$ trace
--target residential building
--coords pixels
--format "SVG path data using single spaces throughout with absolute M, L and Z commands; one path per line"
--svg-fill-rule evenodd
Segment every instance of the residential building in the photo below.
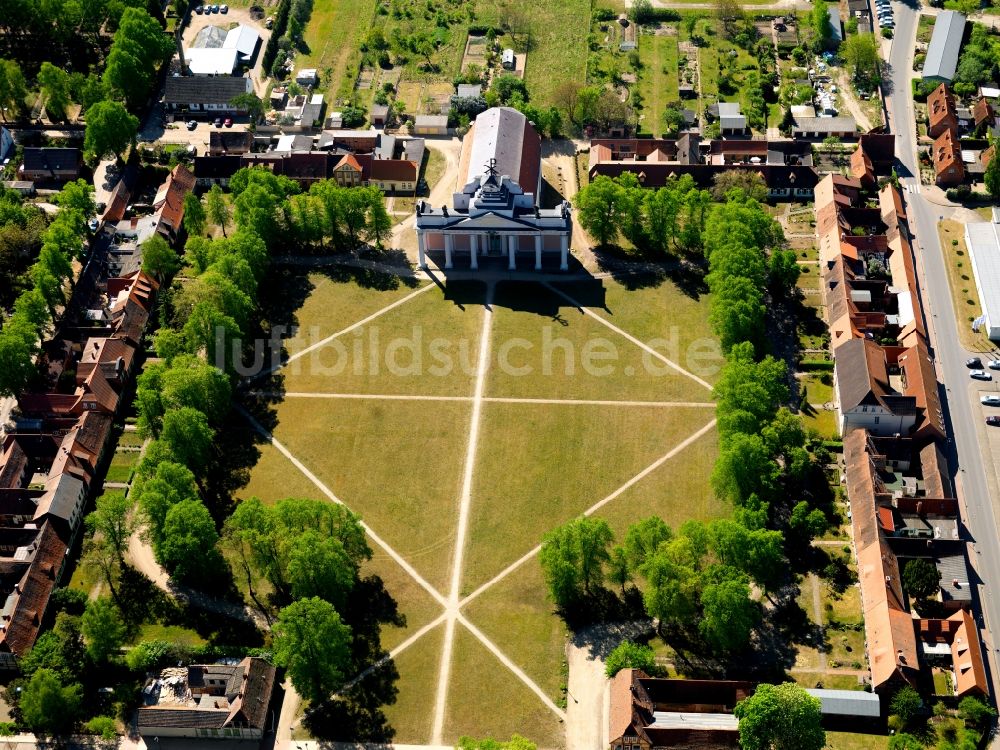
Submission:
M 366 153 L 374 151 L 379 144 L 380 134 L 376 129 L 372 128 L 367 130 L 324 130 L 320 135 L 316 147 L 320 150 L 332 150 L 341 149 L 355 153 Z
M 259 740 L 267 729 L 276 671 L 266 660 L 255 657 L 246 657 L 236 664 L 191 665 L 187 667 L 174 667 L 163 670 L 158 677 L 148 680 L 142 692 L 143 704 L 136 712 L 138 733 L 144 737 L 214 738 L 242 740 Z
M 975 103 L 972 110 L 973 122 L 977 134 L 984 135 L 988 133 L 992 133 L 997 124 L 996 112 L 994 107 L 990 100 L 985 97 L 980 97 Z
M 938 185 L 945 186 L 954 186 L 962 183 L 965 178 L 965 167 L 963 162 L 960 143 L 956 131 L 946 130 L 934 141 L 931 151 L 931 157 L 935 173 L 935 180 Z
M 233 154 L 237 155 L 248 153 L 252 150 L 254 142 L 254 134 L 249 131 L 223 130 L 212 130 L 210 133 L 209 154 L 215 156 Z
M 923 80 L 939 81 L 949 83 L 953 80 L 965 31 L 966 17 L 957 11 L 943 10 L 936 17 L 930 43 L 927 50 L 922 73 Z
M 76 148 L 26 147 L 23 151 L 23 162 L 18 171 L 19 179 L 41 182 L 62 182 L 74 180 L 79 177 L 82 164 L 82 155 L 80 150 Z
M 954 96 L 946 84 L 942 83 L 927 97 L 928 134 L 932 138 L 936 138 L 949 129 L 957 135 L 959 123 Z
M 169 111 L 174 112 L 212 114 L 210 115 L 235 114 L 243 111 L 230 103 L 234 98 L 242 94 L 253 92 L 253 83 L 250 78 L 229 76 L 169 76 L 166 80 L 165 92 L 163 101 Z
M 718 174 L 735 169 L 752 171 L 762 175 L 771 199 L 811 198 L 818 178 L 812 164 L 812 154 L 808 144 L 789 141 L 737 140 L 715 140 L 703 142 L 697 133 L 684 133 L 677 139 L 652 139 L 604 138 L 591 140 L 588 170 L 591 181 L 600 174 L 612 178 L 626 172 L 634 173 L 642 185 L 652 188 L 663 187 L 670 178 L 691 175 L 698 187 L 711 188 Z
M 306 86 L 314 86 L 318 84 L 318 77 L 317 70 L 312 68 L 298 70 L 295 75 L 295 80 L 299 85 Z
M 747 129 L 747 121 L 745 116 L 741 113 L 740 104 L 737 102 L 719 102 L 718 106 L 719 116 L 720 131 L 723 136 L 728 135 L 744 135 Z
M 533 253 L 535 270 L 541 270 L 544 254 L 558 252 L 560 269 L 567 270 L 571 229 L 570 206 L 566 200 L 554 208 L 541 208 L 539 202 L 541 187 L 541 137 L 523 114 L 510 107 L 494 107 L 478 115 L 464 139 L 458 172 L 459 178 L 450 206 L 433 207 L 419 200 L 416 209 L 416 227 L 420 265 L 425 267 L 427 251 L 444 251 L 444 268 L 452 268 L 454 253 L 468 254 L 470 267 L 476 270 L 479 256 L 506 256 L 508 269 L 514 270 L 518 253 Z

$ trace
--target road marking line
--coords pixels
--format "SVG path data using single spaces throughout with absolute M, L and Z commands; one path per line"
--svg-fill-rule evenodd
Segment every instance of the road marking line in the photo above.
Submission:
M 583 516 L 590 516 L 619 496 L 700 438 L 715 426 L 717 419 L 712 420 L 630 479 L 624 484 L 613 492 L 584 511 Z M 513 572 L 539 553 L 541 546 L 537 546 L 511 564 L 492 579 L 486 582 L 470 594 L 458 604 L 459 608 L 464 608 L 467 604 Z
M 709 383 L 685 369 L 662 354 L 638 339 L 578 302 L 568 294 L 558 289 L 546 281 L 545 286 L 568 301 L 583 313 L 593 318 L 602 324 L 669 366 L 711 391 L 713 387 Z
M 234 406 L 266 440 L 281 453 L 329 499 L 336 504 L 351 508 L 338 497 L 314 474 L 279 441 L 270 433 L 241 405 Z M 443 596 L 420 575 L 403 557 L 375 532 L 365 521 L 361 520 L 360 525 L 376 545 L 381 548 L 442 606 L 447 607 L 448 603 Z
M 492 321 L 493 286 L 489 285 L 484 308 L 470 426 L 464 469 L 449 596 L 446 607 L 447 621 L 435 705 L 431 744 L 440 745 L 442 740 L 451 666 L 456 616 L 460 615 L 458 605 L 464 559 L 464 552 L 471 502 L 473 477 L 475 469 L 486 375 L 490 360 L 490 345 Z

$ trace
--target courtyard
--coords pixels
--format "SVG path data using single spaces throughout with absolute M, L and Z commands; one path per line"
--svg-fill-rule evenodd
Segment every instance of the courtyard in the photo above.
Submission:
M 291 300 L 283 363 L 271 376 L 269 429 L 254 421 L 260 456 L 239 496 L 271 502 L 290 496 L 322 497 L 345 504 L 363 518 L 375 555 L 362 575 L 378 575 L 405 618 L 405 625 L 383 627 L 382 640 L 398 672 L 396 701 L 382 709 L 399 743 L 452 744 L 462 735 L 505 737 L 516 731 L 546 748 L 564 745 L 566 628 L 548 600 L 537 557 L 543 533 L 581 514 L 603 516 L 619 535 L 632 522 L 656 513 L 673 525 L 728 513 L 708 487 L 717 443 L 711 388 L 722 359 L 708 324 L 705 301 L 689 298 L 668 280 L 624 276 L 564 277 L 413 279 L 295 271 L 276 281 L 275 298 Z

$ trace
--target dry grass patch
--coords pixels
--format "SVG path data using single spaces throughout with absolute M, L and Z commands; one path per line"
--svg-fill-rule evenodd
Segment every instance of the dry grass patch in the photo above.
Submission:
M 470 407 L 467 403 L 290 398 L 278 406 L 276 437 L 349 507 L 361 516 L 382 538 L 409 561 L 434 587 L 444 588 L 451 560 Z
M 465 628 L 460 625 L 456 627 L 451 674 L 445 718 L 444 737 L 445 744 L 454 745 L 460 736 L 508 738 L 515 732 L 526 737 L 544 748 L 563 747 L 565 740 L 565 728 L 556 715 Z
M 442 609 L 435 599 L 381 549 L 374 547 L 372 559 L 363 565 L 360 575 L 363 577 L 374 576 L 381 578 L 385 589 L 396 603 L 399 612 L 405 619 L 405 624 L 400 626 L 385 623 L 381 630 L 381 641 L 384 648 L 389 652 L 418 630 L 441 614 Z M 430 634 L 422 637 L 427 638 Z
M 712 418 L 712 410 L 676 407 L 656 408 L 604 406 L 512 404 L 486 403 L 483 410 L 466 554 L 463 593 L 467 594 L 538 544 L 546 531 L 573 518 L 614 491 Z
M 971 330 L 971 321 L 981 313 L 982 308 L 964 237 L 964 224 L 949 219 L 938 222 L 939 239 L 944 255 L 960 342 L 965 349 L 972 351 L 991 351 L 993 347 L 983 331 L 976 333 Z

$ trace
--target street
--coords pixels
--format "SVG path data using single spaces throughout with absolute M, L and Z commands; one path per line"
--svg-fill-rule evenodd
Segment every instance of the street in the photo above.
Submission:
M 895 2 L 896 31 L 889 58 L 889 100 L 891 129 L 897 136 L 897 157 L 902 165 L 898 170 L 904 192 L 911 231 L 916 235 L 915 250 L 921 281 L 921 295 L 928 320 L 939 380 L 946 385 L 943 402 L 946 421 L 950 424 L 952 443 L 946 450 L 953 471 L 957 493 L 963 503 L 964 518 L 975 552 L 970 552 L 971 564 L 981 577 L 978 598 L 987 626 L 982 633 L 991 666 L 991 681 L 996 673 L 996 643 L 990 628 L 994 623 L 1000 628 L 1000 600 L 985 594 L 991 581 L 1000 587 L 1000 542 L 998 538 L 997 515 L 990 489 L 995 483 L 994 468 L 984 466 L 983 451 L 989 447 L 980 443 L 978 391 L 968 376 L 965 361 L 971 355 L 960 344 L 944 258 L 937 231 L 937 220 L 950 215 L 953 208 L 930 202 L 920 191 L 915 135 L 915 124 L 910 80 L 919 7 Z

